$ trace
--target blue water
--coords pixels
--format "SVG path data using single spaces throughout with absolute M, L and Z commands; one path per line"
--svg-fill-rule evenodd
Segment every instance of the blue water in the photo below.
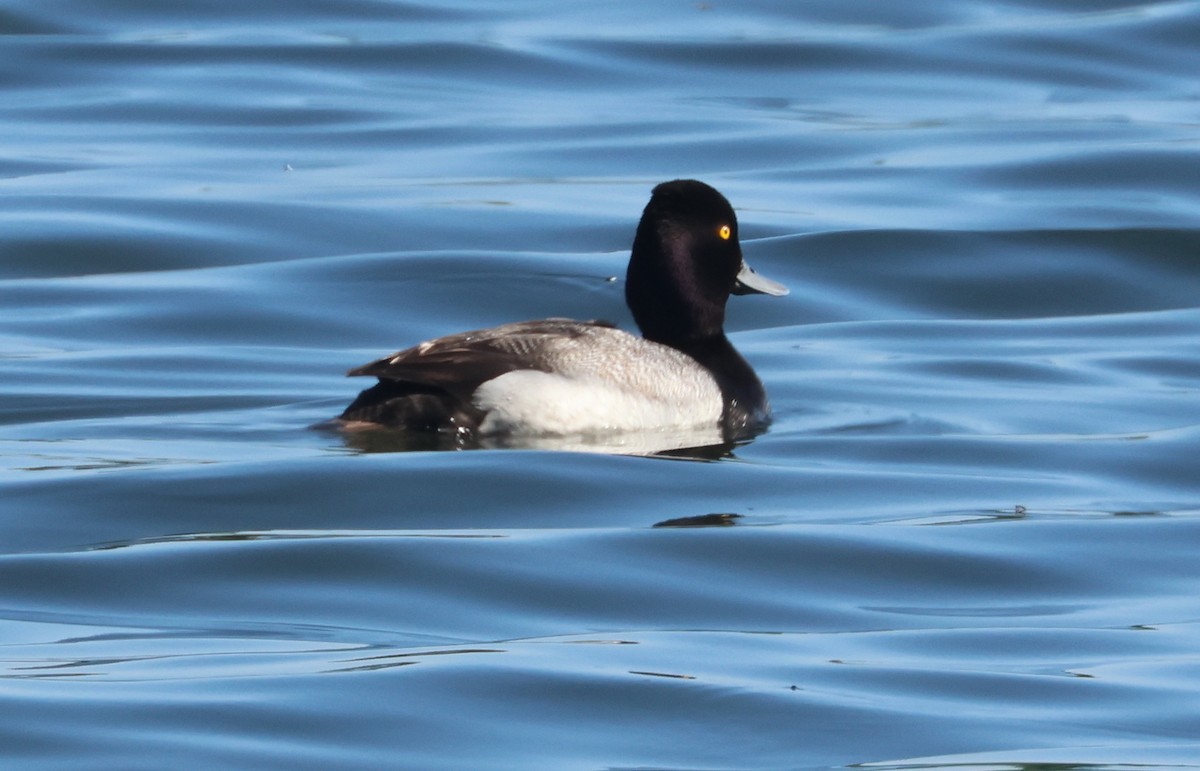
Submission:
M 1200 768 L 1200 1 L 974 0 L 963 2 L 562 2 L 7 0 L 0 14 L 0 758 L 9 768 L 864 769 Z M 728 328 L 767 386 L 777 415 L 771 431 L 727 455 L 664 457 L 548 449 L 409 453 L 308 428 L 340 411 L 365 383 L 341 377 L 345 369 L 435 335 L 550 314 L 630 323 L 620 282 L 637 218 L 654 183 L 679 176 L 705 179 L 735 203 L 749 261 L 793 290 L 788 298 L 732 298 Z

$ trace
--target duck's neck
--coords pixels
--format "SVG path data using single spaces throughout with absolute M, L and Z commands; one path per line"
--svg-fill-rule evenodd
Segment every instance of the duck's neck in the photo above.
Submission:
M 714 335 L 684 340 L 654 340 L 677 349 L 690 356 L 711 373 L 720 388 L 725 404 L 721 420 L 722 427 L 728 438 L 735 439 L 759 429 L 770 421 L 769 407 L 764 387 L 753 369 L 722 332 Z

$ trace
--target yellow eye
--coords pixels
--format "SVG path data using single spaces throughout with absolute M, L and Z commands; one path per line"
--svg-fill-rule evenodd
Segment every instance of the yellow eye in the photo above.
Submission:
M 731 229 L 729 225 L 721 225 L 717 232 L 719 237 L 723 240 L 729 240 L 732 234 Z

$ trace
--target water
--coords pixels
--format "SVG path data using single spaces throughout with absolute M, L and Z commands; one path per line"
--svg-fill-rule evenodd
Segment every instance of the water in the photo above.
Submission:
M 593 3 L 183 2 L 9 0 L 0 10 L 0 759 L 20 768 L 1027 768 L 1200 768 L 1200 482 L 1200 187 L 1200 2 L 646 3 L 617 10 Z M 343 379 L 345 369 L 433 335 L 555 314 L 629 323 L 620 281 L 636 218 L 657 181 L 697 176 L 722 189 L 738 208 L 747 255 L 760 271 L 791 286 L 789 298 L 733 298 L 729 329 L 766 384 L 777 413 L 772 431 L 722 457 L 668 458 L 549 450 L 389 453 L 307 427 L 340 411 L 364 383 Z

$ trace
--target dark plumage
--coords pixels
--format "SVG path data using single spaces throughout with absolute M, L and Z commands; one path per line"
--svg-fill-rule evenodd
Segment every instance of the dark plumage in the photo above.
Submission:
M 380 382 L 362 392 L 340 416 L 341 420 L 366 422 L 415 430 L 476 430 L 484 414 L 471 404 L 471 397 L 480 384 L 517 369 L 532 369 L 545 372 L 553 371 L 548 350 L 551 343 L 579 339 L 588 327 L 615 329 L 613 324 L 602 321 L 581 322 L 554 318 L 514 323 L 447 336 L 423 343 L 350 370 L 347 376 L 376 376 Z

